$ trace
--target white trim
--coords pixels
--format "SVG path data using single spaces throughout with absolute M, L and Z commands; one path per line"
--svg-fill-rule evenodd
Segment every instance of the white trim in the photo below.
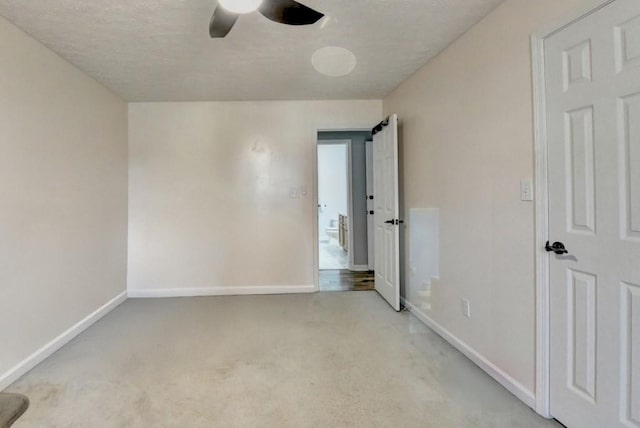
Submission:
M 544 41 L 533 36 L 531 41 L 532 45 L 533 82 L 534 94 L 534 114 L 535 190 L 535 255 L 536 307 L 536 329 L 535 333 L 536 347 L 536 366 L 535 370 L 536 382 L 536 398 L 535 411 L 544 417 L 551 418 L 550 407 L 550 347 L 549 343 L 550 333 L 550 324 L 549 269 L 550 259 L 548 254 L 544 249 L 544 245 L 549 238 L 548 185 L 546 122 L 544 111 L 546 107 L 544 67 Z
M 312 166 L 313 170 L 312 177 L 312 203 L 313 205 L 311 210 L 312 216 L 312 221 L 313 255 L 313 281 L 315 292 L 320 292 L 319 281 L 319 212 L 318 208 L 319 202 L 318 188 L 319 184 L 318 159 L 318 131 L 316 131 L 313 139 L 314 143 L 313 158 Z
M 316 292 L 320 292 L 320 238 L 319 231 L 320 219 L 318 215 L 318 202 L 319 198 L 318 193 L 318 131 L 315 131 L 313 138 L 313 161 L 311 164 L 313 169 L 312 174 L 311 192 L 313 192 L 311 196 L 311 215 L 313 228 L 312 232 L 313 242 L 313 285 Z
M 375 244 L 374 239 L 375 229 L 374 216 L 368 212 L 375 209 L 375 201 L 370 202 L 369 196 L 374 195 L 373 184 L 373 140 L 369 140 L 365 142 L 366 187 L 367 209 L 367 246 L 368 270 L 374 271 L 375 265 Z
M 319 128 L 321 129 L 317 129 L 316 136 L 316 141 L 317 139 L 317 133 L 324 132 L 371 132 L 372 128 L 325 128 Z M 330 140 L 322 140 L 325 141 L 332 141 Z
M 348 268 L 353 271 L 355 262 L 354 253 L 354 221 L 353 198 L 353 179 L 352 140 L 347 140 L 347 197 L 348 199 L 347 204 L 348 240 L 348 253 L 349 263 Z
M 354 265 L 350 270 L 354 272 L 367 272 L 370 270 L 369 265 Z
M 548 253 L 543 249 L 549 237 L 548 165 L 548 145 L 546 111 L 545 53 L 544 48 L 544 40 L 575 22 L 603 8 L 616 0 L 590 0 L 588 5 L 559 21 L 533 34 L 531 38 L 533 83 L 534 121 L 535 176 L 536 187 L 535 192 L 535 241 L 536 303 L 536 370 L 535 409 L 542 417 L 551 418 L 550 385 L 550 280 L 549 274 L 550 260 Z
M 533 37 L 539 39 L 543 40 L 562 30 L 576 22 L 592 14 L 613 2 L 616 0 L 583 0 L 586 2 L 582 6 L 576 9 L 571 13 L 540 29 L 533 34 Z
M 532 408 L 535 408 L 536 400 L 533 392 L 529 390 L 520 383 L 490 361 L 467 344 L 440 325 L 405 299 L 401 297 L 402 304 L 406 308 L 415 316 L 459 351 L 519 399 Z
M 312 293 L 317 292 L 316 285 L 304 285 L 302 286 L 265 286 L 215 287 L 187 288 L 129 289 L 128 294 L 129 298 L 160 298 L 183 297 L 225 296 L 258 295 L 274 295 L 289 294 Z
M 0 391 L 5 389 L 58 350 L 122 303 L 128 298 L 126 290 L 102 306 L 54 339 L 36 351 L 24 360 L 0 376 Z

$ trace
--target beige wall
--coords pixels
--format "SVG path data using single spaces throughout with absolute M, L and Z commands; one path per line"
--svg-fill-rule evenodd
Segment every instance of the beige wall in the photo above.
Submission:
M 127 143 L 127 104 L 6 21 L 0 17 L 0 368 L 0 385 L 10 370 L 33 353 L 126 289 Z
M 130 171 L 129 240 L 129 290 L 135 295 L 149 295 L 263 292 L 272 287 L 285 287 L 285 291 L 308 290 L 314 281 L 314 264 L 313 219 L 316 214 L 314 176 L 317 129 L 371 128 L 381 119 L 382 101 L 299 101 L 291 102 L 152 103 L 131 104 L 129 108 Z M 309 194 L 298 199 L 289 198 L 290 188 L 305 186 Z
M 512 377 L 531 393 L 534 389 L 534 205 L 530 202 L 521 202 L 519 192 L 520 179 L 533 177 L 532 81 L 529 34 L 561 18 L 585 0 L 508 0 L 484 20 L 390 94 L 384 101 L 385 114 L 398 113 L 401 120 L 401 146 L 404 180 L 405 208 L 440 208 L 440 280 L 433 283 L 432 310 L 426 314 Z M 472 319 L 462 317 L 461 302 L 463 296 L 471 300 Z

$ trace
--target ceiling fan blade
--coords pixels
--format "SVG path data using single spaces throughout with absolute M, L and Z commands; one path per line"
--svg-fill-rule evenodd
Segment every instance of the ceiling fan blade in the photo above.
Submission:
M 294 0 L 264 0 L 259 10 L 262 15 L 271 20 L 279 23 L 291 25 L 309 25 L 314 23 L 321 19 L 324 15 Z
M 236 22 L 240 15 L 233 13 L 229 12 L 220 6 L 217 6 L 211 19 L 209 27 L 210 36 L 213 38 L 222 38 L 226 36 L 230 31 Z

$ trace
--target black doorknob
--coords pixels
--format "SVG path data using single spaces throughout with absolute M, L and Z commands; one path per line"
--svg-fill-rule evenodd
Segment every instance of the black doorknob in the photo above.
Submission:
M 545 246 L 545 250 L 548 252 L 553 252 L 558 255 L 568 254 L 568 252 L 565 246 L 562 242 L 556 242 L 551 245 L 549 241 L 548 240 Z

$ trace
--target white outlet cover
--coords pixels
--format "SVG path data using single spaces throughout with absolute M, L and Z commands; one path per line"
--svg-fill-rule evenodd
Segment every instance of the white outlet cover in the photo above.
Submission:
M 462 312 L 465 317 L 469 318 L 471 317 L 471 313 L 470 302 L 468 299 L 462 299 Z

